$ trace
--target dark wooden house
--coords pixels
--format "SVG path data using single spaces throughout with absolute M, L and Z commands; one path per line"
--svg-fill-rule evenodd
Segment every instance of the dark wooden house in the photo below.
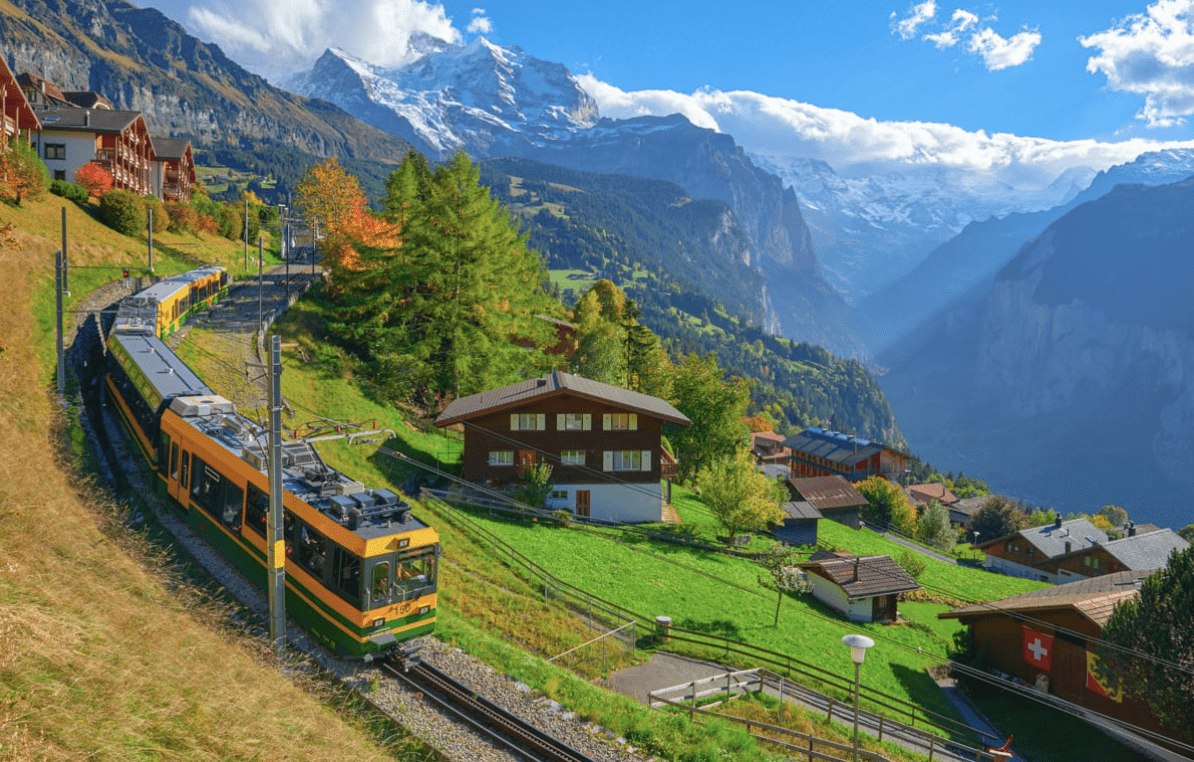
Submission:
M 908 455 L 878 443 L 850 435 L 815 427 L 811 427 L 783 441 L 783 446 L 791 450 L 791 472 L 794 477 L 809 477 L 839 475 L 851 481 L 859 481 L 872 476 L 881 476 L 893 481 L 901 480 L 908 465 Z
M 848 480 L 838 475 L 800 478 L 793 476 L 788 479 L 787 484 L 790 493 L 795 500 L 807 502 L 825 518 L 841 523 L 856 529 L 861 527 L 861 511 L 869 503 Z
M 546 507 L 572 510 L 577 517 L 623 522 L 656 522 L 661 520 L 665 492 L 662 482 L 675 476 L 675 462 L 662 451 L 661 434 L 664 423 L 689 426 L 690 420 L 664 400 L 556 370 L 547 375 L 455 400 L 438 416 L 437 426 L 463 425 L 464 433 L 463 478 L 496 486 L 516 481 L 521 470 L 540 462 L 552 465 L 554 487 Z

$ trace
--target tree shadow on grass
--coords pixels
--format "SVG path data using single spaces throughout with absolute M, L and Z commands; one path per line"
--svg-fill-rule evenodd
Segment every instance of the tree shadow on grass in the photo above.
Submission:
M 741 640 L 742 632 L 738 624 L 734 622 L 720 619 L 700 620 L 685 618 L 677 621 L 675 625 L 679 628 L 710 635 L 720 636 L 733 640 Z

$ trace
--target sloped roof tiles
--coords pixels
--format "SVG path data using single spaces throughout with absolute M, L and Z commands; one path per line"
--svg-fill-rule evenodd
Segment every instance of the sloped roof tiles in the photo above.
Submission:
M 890 557 L 885 554 L 850 558 L 830 558 L 802 563 L 799 566 L 828 579 L 845 591 L 849 599 L 859 599 L 910 591 L 920 589 L 920 585 Z
M 1138 594 L 1140 582 L 1151 574 L 1153 570 L 1134 570 L 1089 578 L 1078 581 L 1045 588 L 991 602 L 966 606 L 938 614 L 939 618 L 959 618 L 1039 611 L 1049 609 L 1072 608 L 1102 628 L 1117 604 Z
M 1190 544 L 1169 528 L 1159 531 L 1127 537 L 1105 543 L 1102 547 L 1127 569 L 1134 570 L 1159 569 L 1166 566 L 1170 553 L 1174 550 L 1185 550 Z
M 518 407 L 537 399 L 568 394 L 589 399 L 651 416 L 669 422 L 686 426 L 691 425 L 691 421 L 668 402 L 659 398 L 556 370 L 550 374 L 529 379 L 503 387 L 460 398 L 451 402 L 436 420 L 436 425 L 442 427 L 483 415 Z
M 788 480 L 789 484 L 802 499 L 810 503 L 820 511 L 861 507 L 867 505 L 868 501 L 850 482 L 840 475 L 809 477 L 799 478 L 793 477 Z

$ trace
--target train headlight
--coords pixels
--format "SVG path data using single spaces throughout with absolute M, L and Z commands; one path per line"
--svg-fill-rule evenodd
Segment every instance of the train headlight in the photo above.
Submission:
M 425 605 L 421 607 L 420 607 L 418 611 L 420 615 L 428 614 L 430 606 Z
M 378 618 L 373 621 L 372 626 L 376 628 L 384 626 L 385 622 L 385 618 Z

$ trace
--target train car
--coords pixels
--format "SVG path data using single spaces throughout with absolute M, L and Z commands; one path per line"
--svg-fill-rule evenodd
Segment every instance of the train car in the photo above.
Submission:
M 291 441 L 282 446 L 286 613 L 337 655 L 369 659 L 390 655 L 402 641 L 431 632 L 435 624 L 439 545 L 436 531 L 413 516 L 409 505 L 391 490 L 369 488 L 327 466 L 309 442 Z M 193 529 L 264 591 L 267 584 L 266 522 L 268 514 L 267 431 L 238 412 L 232 402 L 214 393 L 155 335 L 112 333 L 109 339 L 109 371 L 105 388 L 153 472 L 158 488 Z
M 160 338 L 165 338 L 174 333 L 186 319 L 197 312 L 208 308 L 227 295 L 228 287 L 228 276 L 226 268 L 216 265 L 206 265 L 194 270 L 165 278 L 121 302 L 112 331 L 116 333 L 152 333 Z

